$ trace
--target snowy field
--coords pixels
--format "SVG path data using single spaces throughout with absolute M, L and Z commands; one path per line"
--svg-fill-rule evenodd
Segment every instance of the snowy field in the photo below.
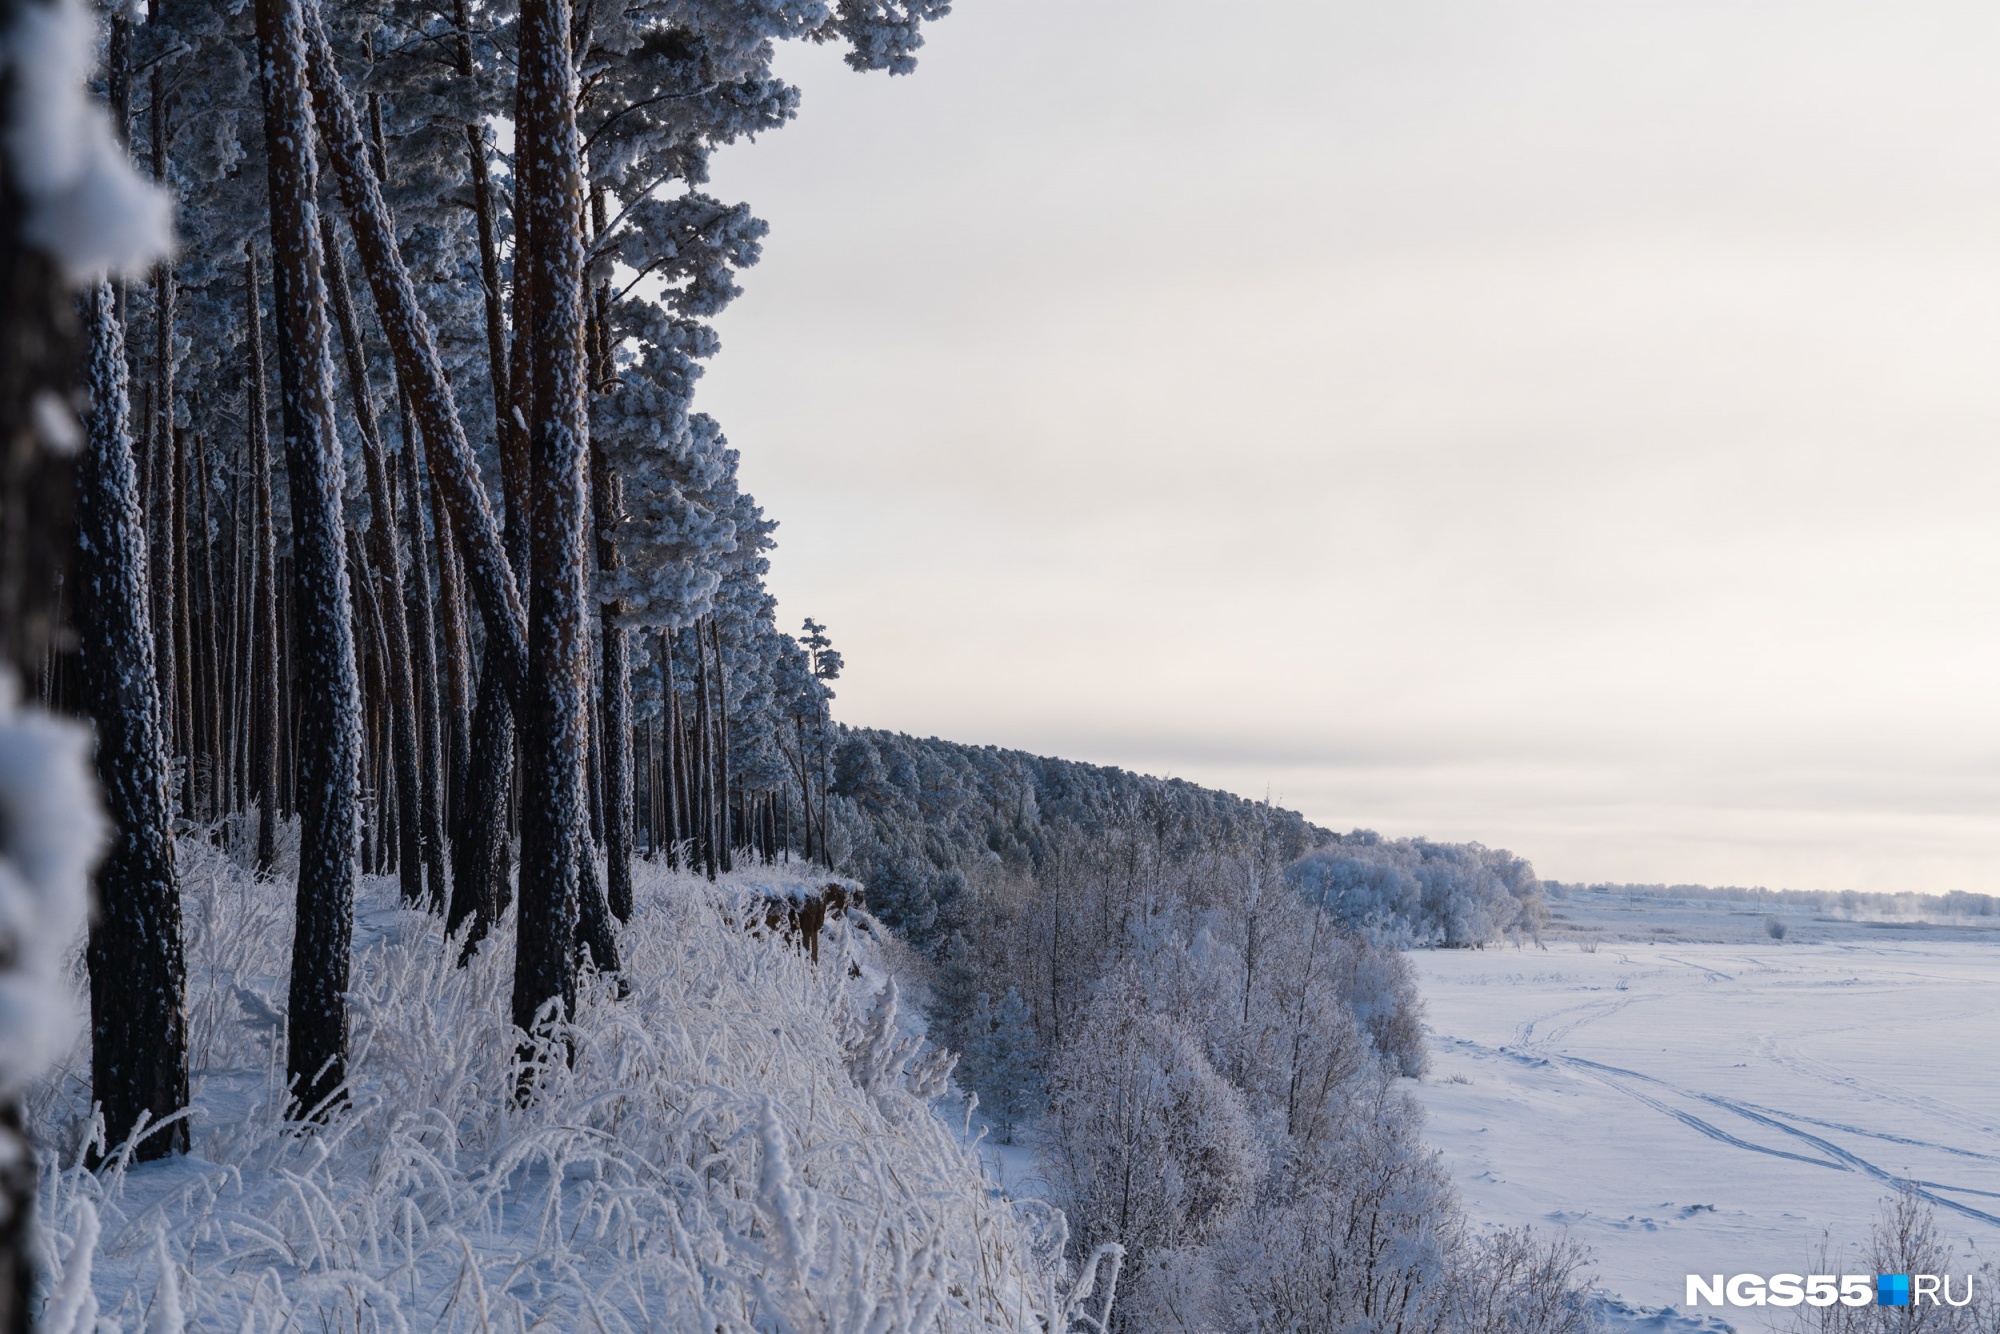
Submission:
M 1567 1227 L 1595 1251 L 1602 1289 L 1640 1307 L 1680 1304 L 1685 1273 L 1802 1272 L 1824 1241 L 1839 1250 L 1864 1243 L 1882 1201 L 1900 1177 L 1919 1181 L 1945 1233 L 1962 1249 L 2000 1259 L 2000 1064 L 1991 1055 L 2000 1030 L 2000 932 L 1988 922 L 1860 922 L 1786 911 L 1787 939 L 1775 942 L 1765 933 L 1766 908 L 1584 897 L 1555 905 L 1561 918 L 1546 950 L 1422 951 L 1412 955 L 1427 1003 L 1435 1064 L 1418 1092 L 1429 1111 L 1428 1137 L 1443 1151 L 1476 1222 Z M 1739 1311 L 1731 1322 L 1757 1329 L 1756 1312 Z

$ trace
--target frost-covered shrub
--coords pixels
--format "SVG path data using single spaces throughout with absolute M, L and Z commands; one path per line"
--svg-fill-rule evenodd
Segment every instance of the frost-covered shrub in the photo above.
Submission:
M 1365 937 L 1343 938 L 1331 966 L 1339 995 L 1378 1052 L 1393 1064 L 1398 1073 L 1416 1079 L 1428 1070 L 1428 1054 L 1423 1035 L 1423 1008 L 1412 969 L 1401 953 L 1379 947 Z
M 1185 1023 L 1146 1004 L 1135 978 L 1110 979 L 1055 1055 L 1049 1120 L 1050 1166 L 1074 1233 L 1086 1246 L 1112 1240 L 1126 1247 L 1129 1267 L 1142 1271 L 1148 1250 L 1204 1241 L 1250 1197 L 1269 1164 L 1243 1095 L 1211 1065 L 1201 1042 Z
M 1334 1329 L 1440 1331 L 1451 1328 L 1453 1253 L 1457 1215 L 1447 1175 L 1418 1136 L 1419 1116 L 1403 1095 L 1379 1084 L 1370 1095 L 1345 1101 L 1326 1133 L 1302 1148 L 1286 1173 L 1272 1178 L 1256 1203 L 1236 1216 L 1217 1247 L 1216 1313 L 1226 1328 L 1302 1334 Z
M 1421 1141 L 1419 1111 L 1402 1093 L 1378 1085 L 1371 1096 L 1347 1102 L 1335 1126 L 1296 1156 L 1291 1173 L 1273 1176 L 1255 1205 L 1238 1216 L 1214 1250 L 1209 1318 L 1220 1328 L 1271 1334 L 1310 1334 L 1335 1329 L 1444 1334 L 1589 1334 L 1597 1324 L 1588 1296 L 1587 1252 L 1561 1232 L 1540 1240 L 1528 1229 L 1469 1236 L 1444 1168 Z
M 1477 1334 L 1591 1334 L 1599 1324 L 1587 1296 L 1589 1255 L 1583 1246 L 1561 1233 L 1539 1240 L 1530 1227 L 1497 1230 L 1466 1245 L 1465 1280 L 1459 1294 L 1456 1327 Z
M 1968 1297 L 1964 1285 L 1971 1285 L 1970 1299 L 1959 1305 L 1923 1302 L 1901 1307 L 1863 1306 L 1793 1307 L 1781 1328 L 1788 1334 L 1991 1334 L 2000 1329 L 2000 1270 L 1975 1251 L 1961 1255 L 1937 1221 L 1934 1207 L 1914 1183 L 1905 1183 L 1901 1190 L 1884 1200 L 1866 1247 L 1835 1248 L 1830 1237 L 1823 1240 L 1808 1272 L 1836 1274 L 1854 1272 L 1949 1275 L 1953 1301 Z
M 1481 946 L 1510 933 L 1538 936 L 1548 917 L 1540 886 L 1529 863 L 1513 854 L 1475 844 L 1442 844 L 1423 839 L 1385 841 L 1367 831 L 1358 831 L 1297 860 L 1288 872 L 1300 891 L 1351 928 L 1389 945 Z

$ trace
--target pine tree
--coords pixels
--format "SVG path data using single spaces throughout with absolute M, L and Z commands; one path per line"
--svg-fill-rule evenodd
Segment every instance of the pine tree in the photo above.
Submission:
M 413 904 L 423 902 L 428 830 L 421 807 L 417 715 L 419 703 L 412 667 L 401 556 L 387 464 L 344 263 L 329 215 L 320 215 L 321 243 L 329 265 L 329 293 L 340 336 L 356 421 L 362 441 L 371 514 L 369 552 L 374 575 L 382 584 L 383 596 L 377 607 L 385 637 L 386 706 L 391 712 L 400 841 L 398 866 L 404 901 Z M 439 911 L 444 907 L 444 883 L 434 879 L 430 895 Z
M 286 460 L 290 489 L 300 680 L 299 774 L 301 845 L 289 1002 L 287 1072 L 296 1106 L 302 1114 L 319 1115 L 344 1084 L 347 1049 L 346 1005 L 358 836 L 359 704 L 343 522 L 341 456 L 334 416 L 323 256 L 317 220 L 317 163 L 313 147 L 313 115 L 307 92 L 304 17 L 297 0 L 257 0 L 258 51 L 262 62 L 274 270 L 280 275 L 278 321 L 292 372 L 284 376 Z
M 259 813 L 257 867 L 267 873 L 273 869 L 276 855 L 276 830 L 280 815 L 280 731 L 282 726 L 276 543 L 276 533 L 262 332 L 263 318 L 255 248 L 246 242 L 248 356 L 248 431 L 251 462 L 251 537 L 255 555 L 247 570 L 252 587 L 248 628 L 251 656 L 247 679 L 253 715 L 247 717 Z
M 584 389 L 580 167 L 571 43 L 571 12 L 567 0 L 525 0 L 521 7 L 517 138 L 527 301 L 516 305 L 517 328 L 528 331 L 531 570 L 529 602 L 529 681 L 521 721 L 523 772 L 522 841 L 513 1013 L 516 1025 L 529 1030 L 551 1001 L 562 1014 L 574 1013 L 576 977 L 573 947 L 587 816 L 584 780 L 588 646 L 585 505 L 587 446 Z
M 180 891 L 175 869 L 167 751 L 160 723 L 161 697 L 154 666 L 148 560 L 131 439 L 124 341 L 108 282 L 89 295 L 91 421 L 77 495 L 80 659 L 87 711 L 98 727 L 98 780 L 117 835 L 93 879 L 95 902 L 87 953 L 91 984 L 93 1089 L 111 1148 L 123 1144 L 145 1120 L 160 1121 L 188 1105 L 188 1069 Z M 138 1142 L 134 1156 L 148 1160 L 187 1148 L 187 1125 L 184 1119 Z

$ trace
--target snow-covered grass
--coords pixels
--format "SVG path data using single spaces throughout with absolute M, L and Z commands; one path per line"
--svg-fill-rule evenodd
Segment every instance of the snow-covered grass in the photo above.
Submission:
M 462 971 L 434 918 L 399 906 L 391 880 L 369 880 L 358 910 L 352 1007 L 352 1104 L 330 1127 L 303 1134 L 284 1124 L 282 1011 L 292 918 L 290 885 L 255 882 L 205 842 L 183 842 L 193 1083 L 193 1152 L 184 1158 L 88 1173 L 79 1166 L 88 1125 L 87 1048 L 35 1091 L 29 1113 L 45 1151 L 43 1215 L 52 1288 L 46 1330 L 412 1330 L 905 1331 L 1064 1328 L 1054 1281 L 1063 1243 L 1061 1218 L 1040 1204 L 1015 1205 L 991 1186 L 945 1087 L 944 1065 L 900 1014 L 867 922 L 833 925 L 818 967 L 783 942 L 745 932 L 749 902 L 794 878 L 780 869 L 740 873 L 717 885 L 641 866 L 634 919 L 622 936 L 629 996 L 597 979 L 562 1036 L 575 1047 L 574 1065 L 555 1060 L 533 1105 L 512 1106 L 511 924 Z
M 2000 1258 L 2000 1078 L 1987 1054 L 2000 1001 L 2000 953 L 1991 934 L 1939 927 L 1920 932 L 1805 922 L 1826 944 L 1770 939 L 1757 915 L 1735 916 L 1740 906 L 1659 905 L 1656 917 L 1624 904 L 1619 922 L 1589 918 L 1603 944 L 1588 950 L 1585 935 L 1543 949 L 1413 952 L 1432 1035 L 1433 1073 L 1418 1090 L 1429 1112 L 1427 1137 L 1441 1148 L 1473 1219 L 1503 1225 L 1560 1223 L 1593 1248 L 1603 1286 L 1638 1308 L 1682 1303 L 1684 1274 L 1802 1272 L 1824 1242 L 1857 1265 L 1883 1202 L 1903 1179 L 1916 1179 L 1943 1235 L 1961 1252 Z M 1647 923 L 1681 935 L 1725 943 L 1645 939 Z M 1731 1322 L 1759 1326 L 1761 1311 L 1731 1311 Z

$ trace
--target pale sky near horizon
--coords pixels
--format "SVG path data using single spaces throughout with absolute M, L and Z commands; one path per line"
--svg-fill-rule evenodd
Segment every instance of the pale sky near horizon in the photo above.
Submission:
M 744 481 L 781 525 L 771 580 L 786 624 L 822 619 L 849 662 L 836 709 L 847 721 L 1126 766 L 1273 797 L 1325 824 L 1505 845 L 1553 878 L 2000 892 L 2000 13 L 1995 5 L 1347 0 L 959 0 L 906 79 L 848 73 L 828 49 L 790 51 L 780 66 L 805 89 L 798 123 L 719 158 L 712 193 L 749 201 L 773 228 L 697 397 L 742 451 Z

